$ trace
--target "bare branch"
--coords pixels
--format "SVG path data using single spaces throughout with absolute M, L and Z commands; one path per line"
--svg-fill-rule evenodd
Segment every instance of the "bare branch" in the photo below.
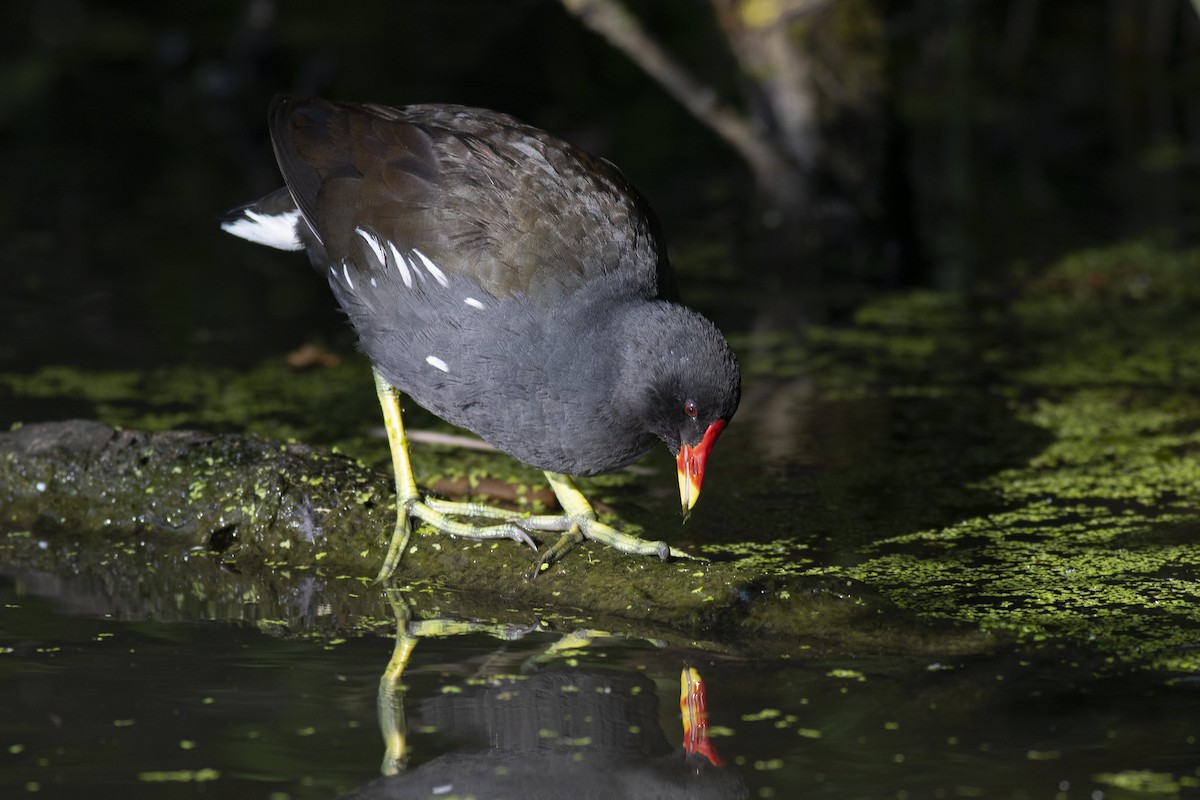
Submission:
M 760 186 L 775 198 L 797 200 L 801 187 L 796 180 L 798 168 L 784 157 L 761 132 L 753 127 L 744 116 L 719 102 L 713 90 L 699 83 L 654 40 L 648 36 L 638 20 L 617 0 L 561 0 L 565 8 L 637 64 L 693 115 L 729 143 L 750 166 Z

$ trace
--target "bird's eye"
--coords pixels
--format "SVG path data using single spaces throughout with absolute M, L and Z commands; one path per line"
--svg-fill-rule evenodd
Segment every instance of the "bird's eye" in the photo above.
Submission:
M 689 400 L 684 403 L 684 411 L 686 415 L 693 418 L 697 416 L 698 410 L 694 401 Z

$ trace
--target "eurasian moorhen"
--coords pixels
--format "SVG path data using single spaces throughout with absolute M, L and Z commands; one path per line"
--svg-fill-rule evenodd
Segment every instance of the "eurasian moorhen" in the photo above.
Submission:
M 635 555 L 682 555 L 661 542 L 641 540 L 602 524 L 567 475 L 595 475 L 635 462 L 659 439 L 677 456 L 680 495 L 685 515 L 696 502 L 710 449 L 736 410 L 740 392 L 739 366 L 720 332 L 709 320 L 678 303 L 674 277 L 653 212 L 616 167 L 503 113 L 450 105 L 418 105 L 396 108 L 279 96 L 269 109 L 269 129 L 286 187 L 227 214 L 221 227 L 237 236 L 286 250 L 306 250 L 349 318 L 371 363 L 391 448 L 397 491 L 397 521 L 379 578 L 389 577 L 408 543 L 410 514 L 451 535 L 479 539 L 509 537 L 535 546 L 527 531 L 565 531 L 538 563 L 542 570 L 585 537 Z M 544 471 L 565 513 L 521 518 L 509 510 L 420 498 L 410 464 L 399 404 L 400 391 L 451 424 L 471 430 L 502 451 Z M 493 524 L 470 524 L 461 518 L 488 520 Z

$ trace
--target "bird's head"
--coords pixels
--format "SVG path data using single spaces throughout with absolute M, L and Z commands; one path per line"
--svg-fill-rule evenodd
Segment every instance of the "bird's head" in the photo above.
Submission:
M 740 372 L 737 361 L 719 330 L 702 315 L 681 306 L 669 305 L 661 323 L 648 326 L 642 339 L 653 357 L 648 367 L 649 385 L 643 400 L 650 431 L 667 445 L 676 458 L 681 506 L 685 517 L 698 500 L 711 448 L 736 412 L 740 398 Z
M 687 387 L 681 386 L 674 398 L 674 430 L 664 441 L 676 456 L 678 483 L 682 510 L 686 518 L 698 499 L 709 455 L 717 439 L 726 427 L 736 410 L 740 394 L 740 375 L 730 353 L 729 362 L 722 361 L 711 373 L 698 376 Z

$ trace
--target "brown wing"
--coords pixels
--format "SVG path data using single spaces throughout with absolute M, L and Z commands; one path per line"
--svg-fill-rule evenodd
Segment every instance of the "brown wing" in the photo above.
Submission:
M 519 292 L 534 296 L 555 294 L 555 288 L 573 289 L 605 275 L 620 275 L 619 285 L 643 295 L 675 299 L 674 281 L 654 215 L 617 168 L 545 133 L 500 113 L 457 106 L 424 105 L 396 108 L 300 99 L 277 97 L 270 110 L 270 129 L 279 165 L 291 193 L 331 265 L 347 259 L 358 264 L 355 228 L 365 227 L 405 249 L 418 248 L 445 272 L 468 275 L 497 297 Z

